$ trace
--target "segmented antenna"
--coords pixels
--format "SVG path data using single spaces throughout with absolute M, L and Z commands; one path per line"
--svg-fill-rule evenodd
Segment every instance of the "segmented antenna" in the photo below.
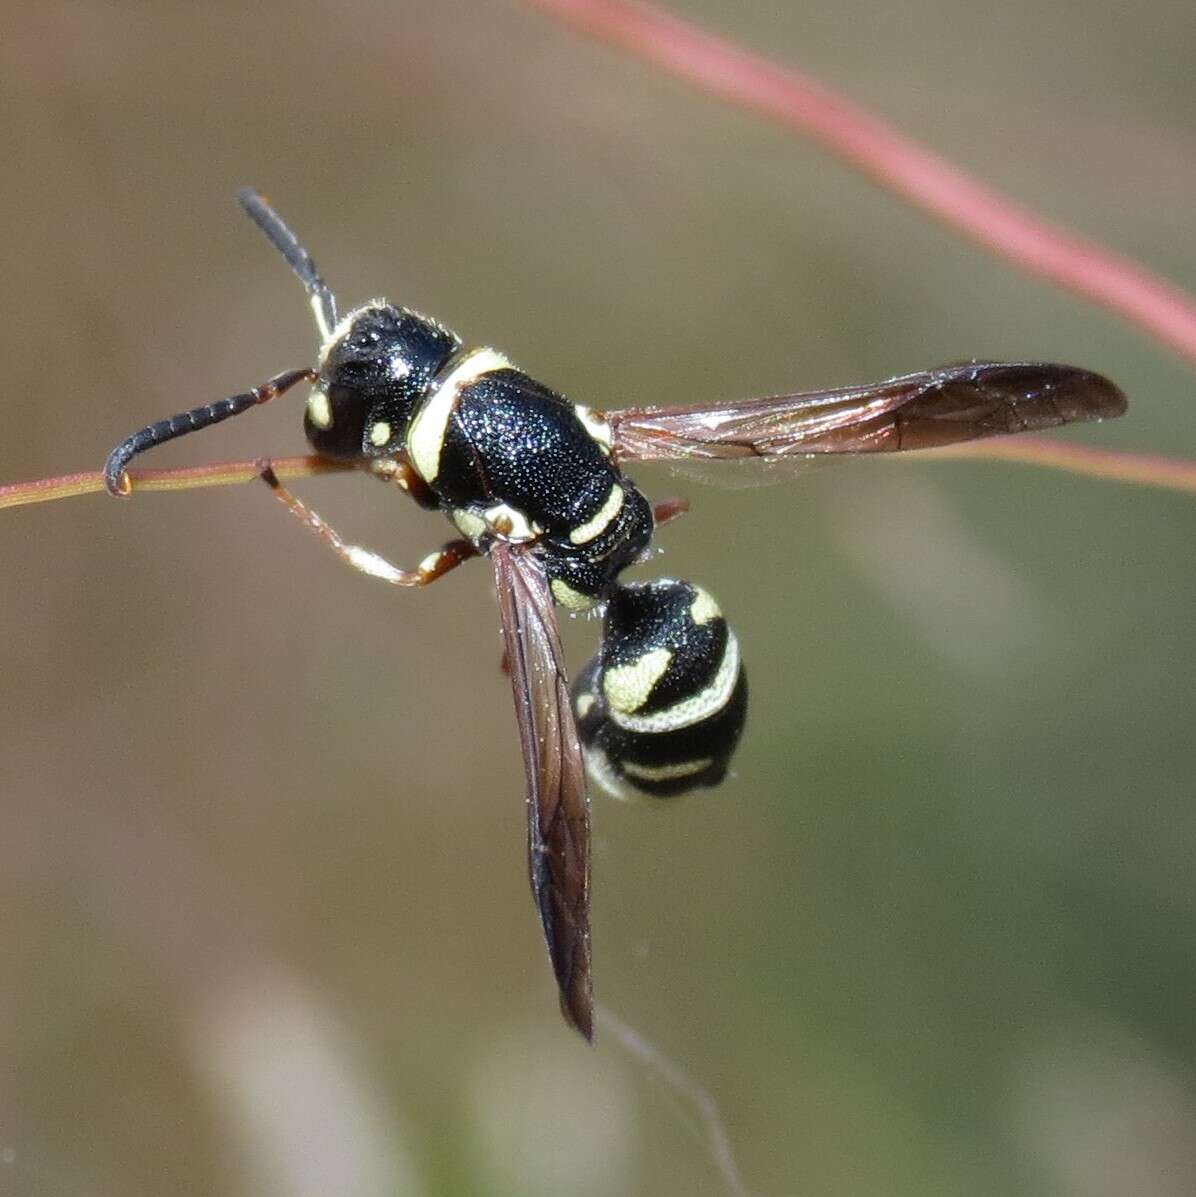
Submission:
M 245 212 L 262 231 L 300 279 L 308 293 L 313 312 L 323 340 L 327 340 L 337 321 L 336 306 L 334 296 L 318 272 L 313 259 L 291 230 L 258 191 L 250 186 L 238 191 L 238 201 Z
M 105 486 L 112 495 L 120 497 L 129 494 L 129 489 L 123 478 L 124 471 L 134 456 L 160 444 L 238 415 L 252 407 L 269 401 L 304 380 L 314 381 L 318 374 L 312 369 L 300 369 L 285 372 L 252 389 L 156 422 L 132 434 L 109 454 L 103 470 Z

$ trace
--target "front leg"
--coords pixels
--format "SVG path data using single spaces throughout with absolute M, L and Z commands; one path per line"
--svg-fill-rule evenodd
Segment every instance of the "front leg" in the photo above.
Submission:
M 359 571 L 394 585 L 412 587 L 428 585 L 470 558 L 478 555 L 478 551 L 469 540 L 460 539 L 448 542 L 439 550 L 426 557 L 414 570 L 402 569 L 381 556 L 361 546 L 349 544 L 313 510 L 296 497 L 280 482 L 268 461 L 262 461 L 259 475 L 286 508 L 312 532 L 323 540 L 342 560 Z
M 369 468 L 370 473 L 381 480 L 395 484 L 421 507 L 431 510 L 439 508 L 439 502 L 431 489 L 404 457 L 396 456 L 377 459 L 371 462 Z

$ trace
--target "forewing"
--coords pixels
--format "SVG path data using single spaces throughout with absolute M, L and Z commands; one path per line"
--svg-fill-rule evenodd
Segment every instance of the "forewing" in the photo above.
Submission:
M 560 992 L 562 1014 L 588 1040 L 592 1038 L 591 948 L 590 943 L 590 836 L 582 753 L 572 712 L 555 611 L 544 573 L 537 560 L 521 548 L 498 543 L 491 551 L 527 783 L 529 872 L 531 885 Z
M 1115 417 L 1126 409 L 1126 398 L 1114 384 L 1097 374 L 1074 367 L 1047 363 L 965 363 L 900 377 L 874 385 L 780 396 L 702 407 L 631 408 L 605 413 L 613 431 L 615 451 L 621 460 L 783 459 L 825 454 L 857 454 L 931 448 L 989 436 L 1044 429 L 1072 422 Z

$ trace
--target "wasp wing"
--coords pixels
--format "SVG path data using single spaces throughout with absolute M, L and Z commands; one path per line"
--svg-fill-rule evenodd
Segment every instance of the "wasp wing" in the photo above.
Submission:
M 590 832 L 582 752 L 574 720 L 553 602 L 541 565 L 525 550 L 498 542 L 491 551 L 527 784 L 529 876 L 558 986 L 563 1016 L 589 1041 L 592 1037 L 590 914 Z
M 1072 422 L 1114 417 L 1124 412 L 1127 400 L 1117 386 L 1101 376 L 1075 367 L 1046 363 L 964 363 L 895 378 L 878 384 L 771 397 L 708 406 L 630 408 L 606 413 L 619 460 L 785 459 L 825 454 L 862 454 L 938 447 L 978 438 L 1048 428 Z

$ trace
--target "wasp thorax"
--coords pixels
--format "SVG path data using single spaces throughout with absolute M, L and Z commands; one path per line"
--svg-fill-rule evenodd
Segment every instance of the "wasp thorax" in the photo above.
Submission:
M 384 456 L 403 447 L 412 412 L 428 391 L 436 374 L 461 344 L 455 334 L 430 319 L 389 304 L 373 302 L 351 312 L 336 326 L 321 352 L 319 376 L 306 407 L 305 429 L 309 442 L 322 455 L 343 459 Z

